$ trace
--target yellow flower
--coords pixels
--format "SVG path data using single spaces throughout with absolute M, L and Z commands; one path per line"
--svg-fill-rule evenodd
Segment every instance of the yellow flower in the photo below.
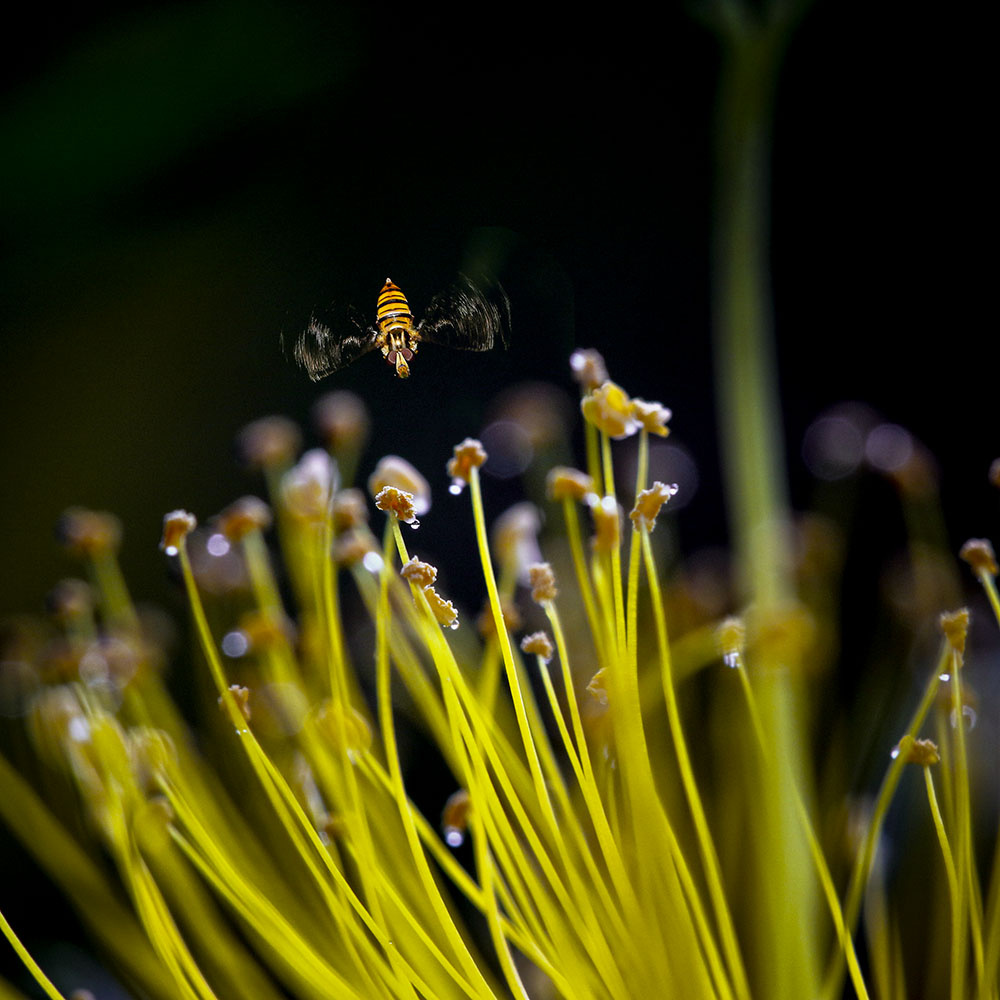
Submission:
M 487 455 L 480 441 L 472 438 L 467 438 L 453 448 L 453 456 L 448 462 L 446 468 L 453 481 L 451 489 L 453 493 L 461 492 L 462 486 L 470 480 L 472 469 L 483 465 L 486 460 Z
M 427 513 L 431 506 L 431 489 L 426 479 L 410 462 L 396 455 L 387 455 L 380 460 L 368 480 L 369 493 L 374 497 L 387 485 L 411 495 L 415 515 L 419 517 Z
M 538 603 L 554 600 L 558 592 L 555 581 L 555 576 L 550 563 L 540 563 L 529 567 L 529 577 L 533 600 Z
M 646 431 L 665 438 L 669 433 L 666 423 L 672 418 L 672 411 L 656 402 L 649 402 L 635 397 L 632 401 L 632 414 Z
M 950 613 L 942 613 L 939 618 L 939 623 L 942 631 L 950 646 L 958 653 L 964 653 L 970 618 L 970 612 L 966 607 Z
M 574 352 L 570 358 L 570 366 L 573 377 L 585 391 L 591 390 L 608 380 L 608 372 L 602 355 L 594 349 L 582 349 Z
M 637 529 L 644 528 L 648 531 L 652 531 L 655 526 L 656 519 L 664 503 L 677 493 L 678 489 L 677 484 L 669 485 L 658 481 L 653 483 L 651 488 L 641 491 L 637 497 L 635 507 L 630 513 L 630 517 Z
M 400 573 L 403 577 L 415 585 L 425 590 L 433 585 L 437 576 L 437 569 L 431 564 L 419 560 L 415 556 L 401 567 Z
M 427 587 L 424 591 L 431 609 L 439 623 L 443 626 L 454 629 L 458 627 L 458 615 L 453 603 L 442 598 L 433 587 Z
M 960 551 L 960 557 L 970 565 L 975 573 L 996 576 L 998 572 L 997 560 L 991 542 L 987 539 L 969 539 L 963 545 Z
M 391 514 L 401 521 L 415 527 L 419 525 L 416 515 L 413 494 L 398 489 L 392 486 L 385 486 L 375 497 L 375 503 L 377 508 Z
M 581 400 L 581 409 L 585 419 L 610 437 L 616 439 L 622 439 L 635 433 L 641 425 L 633 412 L 632 400 L 621 387 L 610 381 L 606 381 L 592 390 Z
M 521 641 L 521 649 L 525 652 L 539 656 L 545 663 L 549 662 L 553 656 L 554 648 L 550 639 L 544 631 L 538 631 L 523 637 Z
M 160 547 L 166 554 L 174 556 L 177 552 L 181 542 L 197 525 L 197 521 L 194 515 L 184 510 L 176 510 L 164 516 L 162 537 Z
M 561 466 L 551 469 L 547 477 L 547 491 L 550 498 L 554 500 L 572 499 L 579 502 L 594 492 L 594 482 L 592 477 L 578 470 L 568 467 Z
M 620 529 L 621 511 L 613 496 L 606 496 L 602 498 L 595 498 L 590 507 L 595 529 L 595 534 L 592 541 L 595 551 L 609 553 L 618 548 L 620 537 Z

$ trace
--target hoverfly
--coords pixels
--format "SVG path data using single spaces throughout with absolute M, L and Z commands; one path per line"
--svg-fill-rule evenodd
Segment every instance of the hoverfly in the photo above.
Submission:
M 403 291 L 388 278 L 378 295 L 375 323 L 367 327 L 354 314 L 349 318 L 356 328 L 357 333 L 331 329 L 313 317 L 294 347 L 294 357 L 314 382 L 351 363 L 369 351 L 378 348 L 388 363 L 394 366 L 398 377 L 407 378 L 410 372 L 409 363 L 417 352 L 419 343 L 426 342 L 464 350 L 483 351 L 492 348 L 498 337 L 506 347 L 510 319 L 508 298 L 499 284 L 485 288 L 461 274 L 457 283 L 430 299 L 422 321 L 416 322 Z

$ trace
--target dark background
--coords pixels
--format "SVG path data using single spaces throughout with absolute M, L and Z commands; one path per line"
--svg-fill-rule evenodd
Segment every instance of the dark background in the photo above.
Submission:
M 568 9 L 564 15 L 503 5 L 217 2 L 95 5 L 69 13 L 26 9 L 27 26 L 5 38 L 0 107 L 0 470 L 0 614 L 41 610 L 49 586 L 76 568 L 52 541 L 55 519 L 71 503 L 115 511 L 125 523 L 123 562 L 135 596 L 178 606 L 157 548 L 162 514 L 181 505 L 204 518 L 259 484 L 233 460 L 232 437 L 245 422 L 273 411 L 307 422 L 310 405 L 326 388 L 351 387 L 371 405 L 376 426 L 365 469 L 388 450 L 411 457 L 430 480 L 447 515 L 443 466 L 454 443 L 481 430 L 490 395 L 519 379 L 550 379 L 572 392 L 565 361 L 575 346 L 597 346 L 628 391 L 672 406 L 674 437 L 699 467 L 700 489 L 679 515 L 683 548 L 725 543 L 709 339 L 712 120 L 719 56 L 714 38 L 678 3 L 644 14 L 630 4 Z M 991 260 L 985 133 L 986 35 L 971 6 L 939 9 L 817 0 L 791 44 L 778 95 L 774 152 L 773 263 L 779 365 L 793 501 L 802 506 L 810 493 L 798 454 L 804 429 L 827 405 L 861 399 L 924 440 L 939 463 L 951 546 L 996 528 L 996 507 L 984 475 L 998 448 L 992 428 L 994 319 L 985 309 Z M 403 383 L 374 355 L 316 386 L 283 357 L 278 337 L 298 334 L 316 305 L 347 300 L 369 314 L 386 275 L 400 283 L 416 310 L 451 279 L 473 247 L 499 249 L 514 316 L 511 350 L 476 356 L 427 347 Z
M 712 112 L 718 64 L 716 40 L 679 5 L 667 4 L 652 21 L 623 6 L 548 21 L 513 7 L 220 2 L 95 6 L 8 35 L 3 68 L 7 85 L 0 106 L 0 312 L 4 349 L 1 375 L 0 612 L 37 609 L 52 582 L 72 567 L 51 542 L 51 525 L 70 503 L 113 510 L 126 522 L 125 567 L 137 593 L 157 596 L 163 569 L 156 547 L 162 513 L 181 505 L 204 517 L 257 484 L 234 467 L 230 440 L 243 422 L 273 411 L 305 420 L 312 400 L 329 386 L 361 392 L 377 415 L 370 460 L 390 449 L 414 458 L 433 482 L 454 442 L 481 429 L 484 403 L 496 389 L 522 377 L 567 381 L 566 357 L 575 346 L 598 346 L 627 390 L 673 407 L 675 441 L 692 451 L 703 487 L 683 514 L 690 545 L 722 540 L 708 327 Z M 945 502 L 989 511 L 982 478 L 995 449 L 988 427 L 992 390 L 985 346 L 987 258 L 972 237 L 987 234 L 980 92 L 986 76 L 975 24 L 958 13 L 950 21 L 889 5 L 815 2 L 791 45 L 781 82 L 775 130 L 773 253 L 781 383 L 793 480 L 803 429 L 827 404 L 860 398 L 916 432 L 946 467 Z M 484 227 L 497 227 L 511 247 L 503 277 L 514 304 L 512 350 L 487 356 L 426 350 L 406 384 L 374 356 L 316 386 L 280 353 L 279 334 L 296 335 L 316 305 L 347 300 L 368 314 L 386 274 L 402 286 L 417 310 L 454 275 Z M 956 524 L 956 542 L 988 526 Z

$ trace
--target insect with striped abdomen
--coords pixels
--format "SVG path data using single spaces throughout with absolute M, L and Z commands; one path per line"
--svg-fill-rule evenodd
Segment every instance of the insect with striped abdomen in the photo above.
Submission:
M 409 364 L 422 342 L 475 351 L 489 350 L 499 339 L 506 347 L 510 322 L 509 300 L 498 284 L 477 283 L 462 274 L 456 283 L 431 299 L 422 319 L 417 322 L 404 293 L 388 278 L 379 294 L 374 325 L 366 326 L 352 314 L 351 320 L 356 332 L 330 327 L 313 317 L 295 345 L 294 357 L 313 380 L 318 380 L 348 365 L 369 351 L 378 348 L 387 362 L 393 365 L 399 378 L 407 378 L 410 372 Z

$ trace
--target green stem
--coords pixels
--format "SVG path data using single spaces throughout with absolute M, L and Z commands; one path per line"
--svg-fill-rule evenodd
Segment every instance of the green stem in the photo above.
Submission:
M 843 908 L 844 921 L 848 934 L 853 935 L 860 913 L 862 900 L 872 867 L 883 824 L 906 764 L 905 756 L 899 754 L 893 760 L 881 784 L 864 837 L 857 853 L 849 881 Z M 926 685 L 920 702 L 909 722 L 904 735 L 915 738 L 935 701 L 940 684 L 940 677 L 950 661 L 950 649 L 945 644 L 935 668 Z M 840 996 L 844 969 L 844 952 L 838 949 L 827 971 L 821 996 L 827 1000 Z
M 673 742 L 682 784 L 691 814 L 708 890 L 735 994 L 742 998 L 749 998 L 750 991 L 734 926 L 728 905 L 719 862 L 699 792 L 684 733 L 672 674 L 671 657 L 661 591 L 648 530 L 644 528 L 639 532 L 633 532 L 633 539 L 640 535 L 656 631 L 668 725 Z
M 924 767 L 924 775 L 928 801 L 946 872 L 952 921 L 952 928 L 950 958 L 950 984 L 952 1000 L 959 1000 L 963 995 L 962 986 L 964 978 L 964 949 L 959 946 L 963 935 L 959 877 L 935 794 L 932 776 L 929 767 Z
M 784 451 L 774 355 L 769 264 L 770 154 L 775 88 L 781 59 L 795 16 L 803 5 L 797 0 L 766 0 L 761 6 L 721 0 L 714 7 L 724 50 L 716 119 L 716 221 L 713 251 L 713 317 L 717 394 L 731 527 L 744 597 L 754 604 L 764 629 L 776 620 L 794 592 L 787 549 L 788 504 L 784 475 Z M 762 913 L 774 916 L 771 932 L 754 935 L 762 996 L 814 995 L 819 982 L 815 942 L 801 932 L 802 921 L 812 921 L 818 909 L 815 881 L 802 875 L 810 868 L 808 849 L 799 825 L 795 802 L 781 769 L 766 769 L 752 809 L 755 831 L 762 844 L 750 869 Z M 757 664 L 759 707 L 776 760 L 787 761 L 797 786 L 807 790 L 796 663 L 783 660 L 778 650 L 763 648 Z
M 714 339 L 720 425 L 722 429 L 731 522 L 747 594 L 771 607 L 790 591 L 783 565 L 780 531 L 787 509 L 783 471 L 784 461 L 773 348 L 768 255 L 769 157 L 773 95 L 778 51 L 768 37 L 744 32 L 731 39 L 726 48 L 717 115 L 717 220 L 714 241 Z
M 7 921 L 2 912 L 0 912 L 0 935 L 5 936 L 36 982 L 51 1000 L 66 1000 L 45 974 L 19 939 L 13 929 Z

